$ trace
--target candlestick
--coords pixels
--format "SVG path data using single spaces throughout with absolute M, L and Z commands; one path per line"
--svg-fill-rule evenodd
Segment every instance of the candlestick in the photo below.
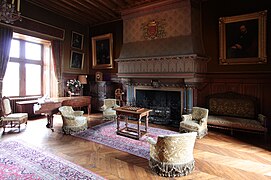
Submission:
M 17 0 L 17 10 L 19 13 L 20 9 L 20 0 Z

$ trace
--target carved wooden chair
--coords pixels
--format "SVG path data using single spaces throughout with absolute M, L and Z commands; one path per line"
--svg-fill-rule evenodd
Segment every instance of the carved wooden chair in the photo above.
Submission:
M 115 91 L 115 98 L 118 103 L 119 106 L 123 106 L 123 97 L 121 97 L 125 94 L 124 93 L 120 88 L 117 88 Z
M 62 129 L 65 134 L 70 134 L 82 131 L 87 129 L 88 127 L 87 121 L 87 117 L 83 116 L 84 112 L 82 111 L 74 111 L 72 107 L 70 106 L 61 106 L 60 108 L 59 106 L 59 111 L 60 111 L 63 122 L 63 124 Z
M 150 157 L 149 164 L 150 168 L 160 176 L 171 177 L 186 176 L 194 170 L 195 164 L 193 152 L 197 133 L 193 132 L 191 133 L 186 133 L 167 135 L 159 135 L 156 141 L 150 137 L 147 139 L 150 144 Z
M 197 107 L 193 107 L 192 110 L 192 114 L 182 115 L 182 120 L 180 123 L 180 132 L 197 132 L 197 136 L 199 139 L 207 135 L 208 131 L 207 125 L 208 115 L 209 110 L 204 108 Z
M 2 119 L 3 133 L 5 133 L 5 129 L 8 128 L 18 128 L 18 132 L 20 132 L 21 124 L 25 123 L 25 125 L 27 125 L 28 115 L 28 113 L 12 113 L 11 105 L 10 103 L 10 99 L 7 97 L 3 97 L 2 100 L 2 107 L 3 117 L 0 119 Z

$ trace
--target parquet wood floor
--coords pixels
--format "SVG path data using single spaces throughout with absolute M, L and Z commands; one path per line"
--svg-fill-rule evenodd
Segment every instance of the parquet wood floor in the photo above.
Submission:
M 68 135 L 64 135 L 61 130 L 62 122 L 60 115 L 55 115 L 54 121 L 55 133 L 45 127 L 47 121 L 44 117 L 34 120 L 29 120 L 26 130 L 23 127 L 21 133 L 6 133 L 1 139 L 20 139 L 26 143 L 34 145 L 77 164 L 108 179 L 116 180 L 123 179 L 136 180 L 169 179 L 158 176 L 152 172 L 148 166 L 148 160 L 96 143 L 88 141 Z M 196 168 L 190 175 L 173 179 L 239 179 L 245 179 L 258 180 L 271 179 L 271 151 L 263 147 L 260 140 L 263 137 L 255 135 L 251 136 L 246 135 L 242 138 L 227 135 L 227 133 L 213 130 L 209 130 L 209 134 L 202 139 L 196 141 L 194 153 L 194 157 L 196 162 Z M 89 117 L 89 126 L 91 127 L 103 122 L 100 114 L 91 114 Z M 169 129 L 177 131 L 179 129 L 150 124 L 153 127 L 159 127 L 165 129 Z

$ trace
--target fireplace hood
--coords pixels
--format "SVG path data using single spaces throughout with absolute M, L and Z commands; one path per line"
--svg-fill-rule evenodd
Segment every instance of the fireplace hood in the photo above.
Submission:
M 201 17 L 200 0 L 165 0 L 142 7 L 139 7 L 122 11 L 123 27 L 123 44 L 119 58 L 115 60 L 118 64 L 118 77 L 129 78 L 144 78 L 148 77 L 153 78 L 194 78 L 196 74 L 207 72 L 207 57 L 206 59 L 202 41 L 201 28 Z

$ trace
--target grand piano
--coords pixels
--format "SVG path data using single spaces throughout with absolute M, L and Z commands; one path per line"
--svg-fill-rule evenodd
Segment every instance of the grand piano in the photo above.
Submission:
M 84 107 L 86 106 L 88 110 L 88 116 L 91 112 L 91 97 L 89 96 L 74 96 L 72 97 L 67 97 L 51 98 L 34 104 L 34 113 L 37 114 L 45 114 L 47 117 L 47 122 L 48 120 L 46 127 L 52 129 L 50 130 L 54 131 L 53 126 L 53 115 L 57 113 L 58 113 L 58 108 L 61 106 L 71 106 L 74 108 Z

